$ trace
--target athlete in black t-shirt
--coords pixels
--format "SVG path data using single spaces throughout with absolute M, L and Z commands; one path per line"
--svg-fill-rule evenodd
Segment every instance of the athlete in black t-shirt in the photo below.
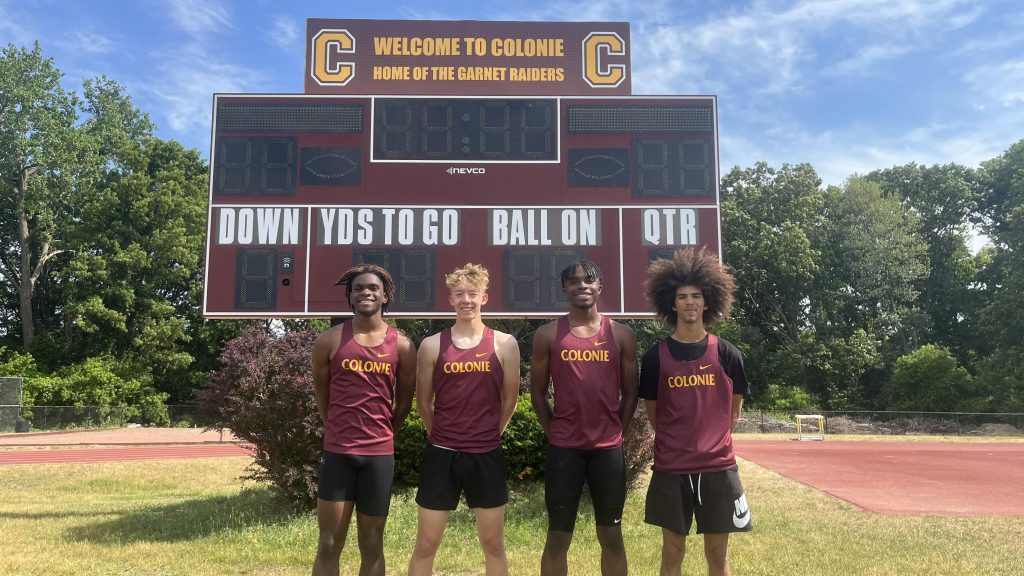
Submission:
M 740 481 L 732 443 L 732 430 L 741 415 L 744 394 L 749 392 L 741 355 L 735 346 L 706 331 L 706 327 L 727 318 L 733 301 L 734 280 L 715 254 L 693 248 L 676 251 L 671 260 L 657 260 L 650 265 L 646 287 L 647 298 L 658 316 L 674 328 L 672 334 L 652 347 L 642 358 L 639 395 L 644 399 L 648 417 L 655 431 L 654 466 L 645 504 L 645 521 L 662 529 L 661 575 L 680 574 L 691 524 L 696 520 L 697 532 L 704 535 L 704 550 L 710 576 L 723 576 L 730 573 L 727 553 L 730 533 L 750 531 L 753 527 L 750 510 Z

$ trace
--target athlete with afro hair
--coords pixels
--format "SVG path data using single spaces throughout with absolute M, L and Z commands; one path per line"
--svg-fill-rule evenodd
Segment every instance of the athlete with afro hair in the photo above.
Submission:
M 715 254 L 699 249 L 688 248 L 676 251 L 671 259 L 656 260 L 649 267 L 645 293 L 656 314 L 674 328 L 671 335 L 652 346 L 642 358 L 639 396 L 644 399 L 650 423 L 655 431 L 654 466 L 646 501 L 645 522 L 662 527 L 663 543 L 660 575 L 679 575 L 686 550 L 686 537 L 695 518 L 698 533 L 704 535 L 704 550 L 710 576 L 730 574 L 727 552 L 729 533 L 752 530 L 751 514 L 738 474 L 731 434 L 741 414 L 743 397 L 750 392 L 740 352 L 734 345 L 706 331 L 706 327 L 729 317 L 736 282 Z

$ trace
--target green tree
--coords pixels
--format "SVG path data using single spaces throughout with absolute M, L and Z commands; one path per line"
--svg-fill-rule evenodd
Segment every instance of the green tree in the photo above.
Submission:
M 81 196 L 87 194 L 103 170 L 116 160 L 115 155 L 129 143 L 148 136 L 152 127 L 147 117 L 133 107 L 116 84 L 104 78 L 86 81 L 81 98 L 61 85 L 62 75 L 51 59 L 44 58 L 37 42 L 31 51 L 10 45 L 0 50 L 0 178 L 6 190 L 0 198 L 0 272 L 17 294 L 23 350 L 30 350 L 35 333 L 33 294 L 54 258 L 68 250 L 66 234 L 76 218 Z
M 919 223 L 917 216 L 903 207 L 898 199 L 883 196 L 877 184 L 855 176 L 841 188 L 830 186 L 825 195 L 826 232 L 822 247 L 824 252 L 822 273 L 818 277 L 815 326 L 819 331 L 847 336 L 860 327 L 881 341 L 889 341 L 901 354 L 912 350 L 921 336 L 921 320 L 916 309 L 919 292 L 917 283 L 928 275 L 927 246 L 917 234 Z
M 758 327 L 777 342 L 792 342 L 797 340 L 800 330 L 807 325 L 807 289 L 818 272 L 820 253 L 812 244 L 820 225 L 823 202 L 820 179 L 809 164 L 785 165 L 777 170 L 764 163 L 748 169 L 733 168 L 722 180 L 722 222 L 725 259 L 732 267 L 738 280 L 737 317 L 749 325 Z
M 983 333 L 997 349 L 1024 348 L 1024 315 L 1019 312 L 1024 309 L 1024 139 L 1010 147 L 1003 155 L 982 164 L 986 189 L 982 210 L 985 217 L 985 229 L 995 246 L 985 280 L 989 301 L 983 312 Z
M 957 364 L 956 360 L 948 350 L 940 346 L 929 344 L 897 359 L 892 378 L 883 389 L 883 398 L 886 409 L 912 411 L 946 411 L 973 410 L 978 406 L 981 394 L 967 370 Z
M 1019 413 L 1024 412 L 1024 350 L 1018 347 L 1000 349 L 978 363 L 978 382 L 988 400 L 982 408 L 986 411 Z
M 34 335 L 32 293 L 49 260 L 63 252 L 58 230 L 67 213 L 67 200 L 60 195 L 70 189 L 83 156 L 79 131 L 75 125 L 79 100 L 73 93 L 66 92 L 60 84 L 61 74 L 50 59 L 44 59 L 38 42 L 31 51 L 9 45 L 0 52 L 0 174 L 5 190 L 0 199 L 0 240 L 2 244 L 0 271 L 18 297 L 23 349 L 28 351 Z
M 187 347 L 192 337 L 211 332 L 202 328 L 201 307 L 202 266 L 201 259 L 205 237 L 207 169 L 196 150 L 186 150 L 177 142 L 150 138 L 140 146 L 124 146 L 119 153 L 120 165 L 104 174 L 90 195 L 83 199 L 79 219 L 69 240 L 77 249 L 62 274 L 66 311 L 74 326 L 66 353 L 79 358 L 108 354 L 136 364 L 139 373 L 151 373 L 157 388 L 172 393 L 176 401 L 187 400 L 192 389 L 206 377 L 190 368 L 195 359 Z M 233 336 L 236 330 L 228 330 L 226 334 L 214 335 L 215 342 Z
M 971 362 L 976 357 L 978 309 L 982 303 L 972 286 L 979 271 L 968 247 L 971 221 L 978 221 L 978 207 L 982 192 L 981 180 L 976 170 L 955 164 L 923 166 L 913 163 L 869 173 L 865 178 L 881 185 L 884 194 L 900 199 L 908 209 L 918 216 L 920 223 L 920 235 L 928 245 L 929 274 L 918 283 L 920 306 L 930 323 L 930 340 L 949 347 L 962 363 Z
M 997 411 L 1024 411 L 1024 314 L 1020 314 L 1024 307 L 1024 139 L 1013 145 L 1003 154 L 982 164 L 982 171 L 985 187 L 981 210 L 984 217 L 984 229 L 994 244 L 994 249 L 978 255 L 986 259 L 986 265 L 979 276 L 978 288 L 985 296 L 986 304 L 982 311 L 979 330 L 992 353 L 978 363 L 979 380 L 984 384 L 991 396 L 990 409 Z

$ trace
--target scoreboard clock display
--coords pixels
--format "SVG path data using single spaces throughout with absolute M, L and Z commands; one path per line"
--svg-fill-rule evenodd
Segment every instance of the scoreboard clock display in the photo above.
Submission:
M 388 313 L 409 317 L 449 315 L 444 274 L 467 262 L 483 263 L 492 275 L 488 316 L 551 316 L 566 310 L 557 275 L 568 263 L 585 257 L 598 263 L 606 274 L 601 311 L 614 316 L 651 316 L 642 292 L 647 263 L 682 247 L 699 245 L 720 253 L 717 124 L 715 97 L 612 97 L 215 95 L 204 315 L 208 317 L 324 317 L 350 313 L 342 291 L 334 282 L 354 263 L 371 262 L 387 266 L 396 280 L 397 296 Z

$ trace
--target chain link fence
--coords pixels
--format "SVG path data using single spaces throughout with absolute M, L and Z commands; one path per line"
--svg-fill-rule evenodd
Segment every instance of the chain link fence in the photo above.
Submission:
M 826 411 L 804 410 L 790 412 L 746 410 L 737 427 L 737 432 L 796 434 L 794 415 L 814 413 L 825 417 L 825 434 L 900 435 L 1005 436 L 1024 436 L 1024 413 L 959 413 L 875 411 Z M 135 424 L 126 417 L 127 407 L 111 406 L 40 406 L 0 405 L 0 433 L 15 432 L 20 421 L 22 430 L 40 431 L 85 428 L 100 428 L 123 427 Z M 215 427 L 216 423 L 205 420 L 195 405 L 168 405 L 167 409 L 172 427 L 204 428 Z
M 771 433 L 796 433 L 795 414 L 819 414 L 825 418 L 825 434 L 905 435 L 997 436 L 1024 436 L 1024 413 L 911 412 L 901 411 L 827 411 L 805 410 L 789 412 L 745 411 L 736 432 Z
M 88 428 L 118 428 L 137 424 L 127 417 L 129 413 L 138 413 L 124 406 L 25 406 L 9 405 L 0 405 L 0 434 L 18 431 L 43 431 Z M 201 415 L 198 407 L 191 405 L 166 405 L 171 427 L 204 428 L 209 424 Z

